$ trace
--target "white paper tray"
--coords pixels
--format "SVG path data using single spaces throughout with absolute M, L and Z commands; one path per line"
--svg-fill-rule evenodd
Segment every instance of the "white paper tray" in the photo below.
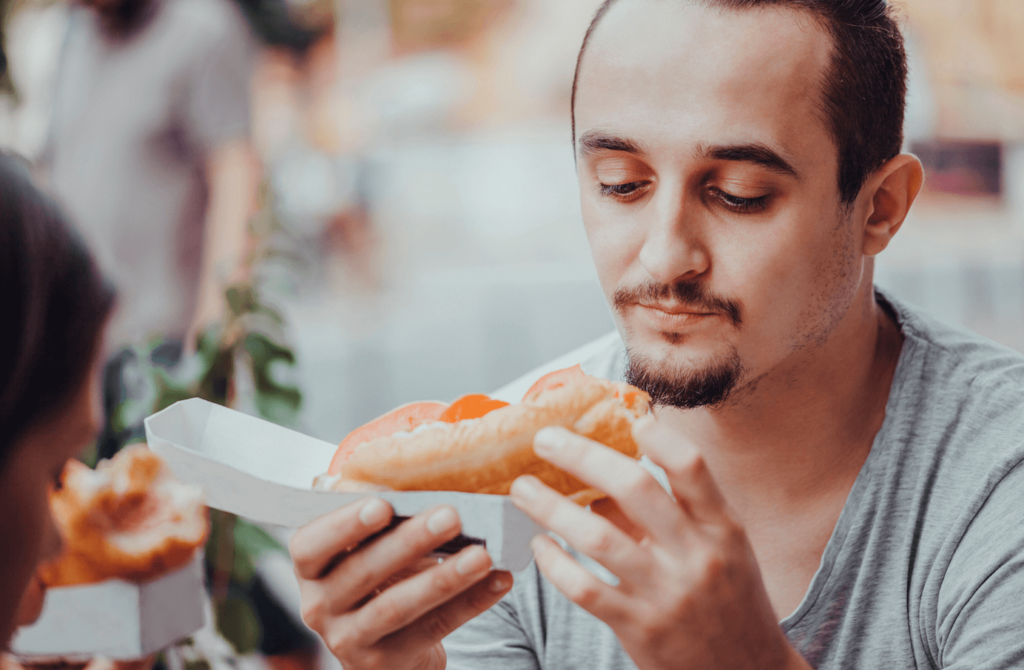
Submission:
M 367 494 L 312 491 L 313 478 L 325 472 L 338 446 L 200 399 L 190 399 L 178 403 L 144 420 L 149 447 L 165 459 L 180 482 L 201 485 L 208 505 L 255 521 L 296 528 Z M 462 536 L 484 544 L 496 568 L 514 571 L 525 569 L 533 557 L 528 543 L 533 536 L 544 531 L 504 496 L 431 491 L 427 492 L 389 492 L 373 493 L 391 504 L 397 516 L 407 517 L 444 502 L 455 507 L 462 519 Z
M 141 584 L 112 580 L 96 584 L 47 589 L 40 618 L 33 624 L 19 629 L 12 641 L 11 650 L 24 660 L 38 663 L 52 660 L 83 661 L 99 656 L 115 659 L 136 659 L 148 656 L 188 636 L 203 627 L 205 591 L 202 558 L 201 551 L 199 556 L 186 566 L 155 580 Z

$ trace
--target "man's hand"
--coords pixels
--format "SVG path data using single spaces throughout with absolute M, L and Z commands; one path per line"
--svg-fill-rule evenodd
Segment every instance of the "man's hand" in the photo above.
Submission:
M 379 499 L 365 499 L 339 509 L 316 520 L 296 532 L 289 546 L 301 588 L 303 620 L 321 636 L 346 670 L 378 669 L 399 670 L 441 670 L 447 663 L 441 640 L 456 628 L 495 604 L 513 585 L 508 572 L 489 572 L 491 561 L 484 548 L 472 545 L 438 564 L 436 560 L 424 570 L 422 557 L 459 534 L 461 524 L 455 510 L 445 505 L 422 513 L 384 534 L 372 537 L 387 527 L 393 513 L 390 507 Z
M 639 668 L 646 670 L 674 668 L 810 668 L 784 637 L 762 583 L 757 564 L 742 527 L 732 518 L 698 451 L 658 428 L 652 418 L 638 422 L 633 434 L 647 456 L 666 471 L 675 499 L 633 459 L 562 428 L 546 428 L 535 436 L 536 453 L 585 482 L 609 494 L 629 523 L 618 525 L 576 505 L 531 476 L 518 478 L 510 491 L 516 504 L 534 519 L 566 540 L 574 549 L 598 561 L 621 580 L 614 588 L 592 575 L 548 536 L 536 536 L 533 545 L 537 566 L 547 579 L 571 600 L 609 625 Z

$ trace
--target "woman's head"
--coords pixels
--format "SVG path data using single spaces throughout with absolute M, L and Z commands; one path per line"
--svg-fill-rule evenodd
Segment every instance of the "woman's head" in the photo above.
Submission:
M 114 292 L 104 280 L 81 240 L 72 232 L 56 206 L 33 186 L 24 165 L 15 157 L 0 155 L 0 374 L 0 537 L 5 548 L 0 569 L 0 644 L 6 642 L 13 629 L 18 601 L 38 562 L 59 550 L 59 540 L 49 515 L 48 492 L 67 458 L 74 456 L 95 435 L 99 420 L 97 375 L 104 326 L 114 301 Z

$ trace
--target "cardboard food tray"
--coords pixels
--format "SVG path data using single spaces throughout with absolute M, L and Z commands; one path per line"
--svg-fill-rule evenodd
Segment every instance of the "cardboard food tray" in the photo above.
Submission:
M 299 527 L 366 494 L 312 491 L 313 478 L 325 472 L 338 446 L 200 399 L 189 399 L 176 404 L 144 420 L 149 448 L 164 458 L 180 481 L 201 486 L 209 506 L 256 521 L 288 527 Z M 396 517 L 407 517 L 439 504 L 452 504 L 462 520 L 462 537 L 455 547 L 470 543 L 483 544 L 497 569 L 516 571 L 524 570 L 531 562 L 530 538 L 544 530 L 512 504 L 508 497 L 454 492 L 389 492 L 372 493 L 392 504 Z
M 155 580 L 139 584 L 118 580 L 112 580 L 96 584 L 47 589 L 40 617 L 34 624 L 18 629 L 10 648 L 22 661 L 30 663 L 87 661 L 96 656 L 119 660 L 144 658 L 186 637 L 203 627 L 205 589 L 201 553 L 189 564 Z

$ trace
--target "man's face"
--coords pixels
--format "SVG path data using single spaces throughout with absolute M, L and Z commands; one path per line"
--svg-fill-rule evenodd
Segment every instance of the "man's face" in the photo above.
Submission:
M 837 152 L 818 109 L 820 81 L 830 55 L 830 37 L 808 14 L 788 9 L 722 11 L 698 8 L 680 1 L 622 0 L 609 11 L 593 35 L 582 64 L 575 107 L 578 167 L 583 216 L 601 283 L 625 337 L 636 379 L 648 381 L 667 405 L 694 406 L 719 403 L 734 383 L 740 386 L 796 364 L 800 355 L 822 344 L 846 312 L 861 282 L 860 242 L 841 208 L 837 183 Z

